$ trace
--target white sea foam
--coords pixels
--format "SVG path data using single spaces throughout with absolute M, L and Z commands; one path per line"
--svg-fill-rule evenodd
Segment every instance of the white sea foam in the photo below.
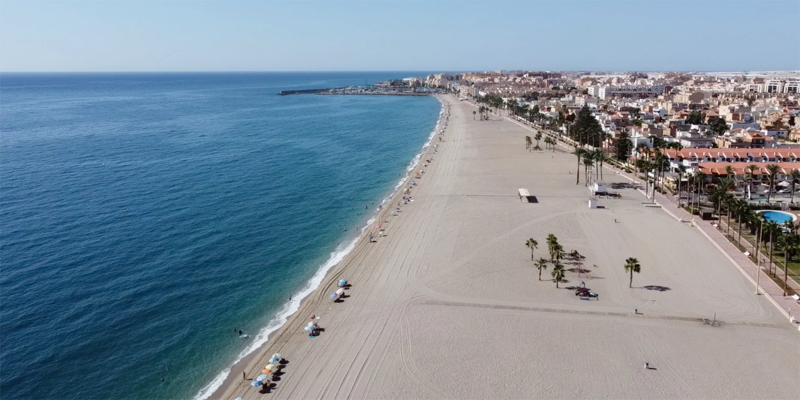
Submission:
M 268 341 L 268 336 L 282 327 L 291 315 L 298 311 L 302 300 L 318 288 L 329 270 L 343 260 L 345 256 L 351 252 L 361 236 L 355 238 L 344 247 L 338 246 L 335 251 L 331 253 L 330 257 L 299 291 L 291 296 L 292 300 L 284 304 L 277 312 L 275 317 L 269 321 L 267 325 L 261 329 L 249 346 L 244 349 L 237 357 L 233 364 L 234 365 L 251 353 L 255 351 Z M 402 177 L 389 195 L 381 201 L 382 205 L 386 203 L 408 179 L 418 164 L 422 156 L 428 148 L 436 135 L 440 130 L 444 113 L 444 103 L 442 107 L 435 127 L 422 147 L 421 151 L 411 160 L 406 169 L 406 174 Z M 219 373 L 209 384 L 205 386 L 195 395 L 194 400 L 205 400 L 215 392 L 224 382 L 231 371 L 230 366 Z M 363 234 L 375 221 L 377 216 L 373 215 L 359 231 Z

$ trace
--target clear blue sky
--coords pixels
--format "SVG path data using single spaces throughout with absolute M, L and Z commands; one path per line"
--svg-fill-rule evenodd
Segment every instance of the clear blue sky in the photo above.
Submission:
M 256 71 L 425 70 L 446 71 L 520 69 L 541 70 L 692 70 L 705 71 L 800 70 L 800 1 L 723 1 L 705 0 L 683 1 L 470 1 L 289 1 L 75 1 L 1 0 L 0 5 L 0 71 Z

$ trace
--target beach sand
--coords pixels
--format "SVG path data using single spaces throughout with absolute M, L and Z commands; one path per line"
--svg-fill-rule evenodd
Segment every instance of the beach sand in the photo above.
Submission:
M 452 114 L 436 155 L 410 194 L 414 200 L 395 216 L 383 214 L 376 224 L 384 225 L 387 235 L 370 244 L 365 239 L 330 273 L 320 287 L 261 350 L 241 363 L 212 398 L 230 399 L 293 398 L 575 398 L 797 398 L 800 379 L 800 335 L 763 296 L 755 296 L 753 287 L 730 262 L 696 230 L 673 219 L 659 208 L 648 206 L 644 197 L 634 189 L 620 189 L 621 199 L 599 199 L 602 209 L 588 209 L 588 188 L 575 184 L 576 158 L 563 150 L 530 152 L 524 148 L 526 129 L 505 120 L 473 121 L 472 106 L 445 96 Z M 580 279 L 575 265 L 565 261 L 566 279 L 557 289 L 547 269 L 540 280 L 525 241 L 532 237 L 540 243 L 535 258 L 548 257 L 545 237 L 552 232 L 568 252 L 574 249 L 586 257 Z M 262 394 L 240 375 L 243 366 L 249 378 L 256 377 L 274 352 L 279 352 L 289 361 L 271 393 Z M 353 284 L 340 304 L 327 300 L 341 277 Z M 627 257 L 637 257 L 643 267 L 629 288 L 629 277 L 623 267 Z M 600 300 L 580 300 L 570 288 L 583 281 Z M 324 332 L 311 340 L 303 329 L 313 313 Z M 526 187 L 539 203 L 522 203 L 516 193 Z M 629 182 L 606 170 L 604 182 Z

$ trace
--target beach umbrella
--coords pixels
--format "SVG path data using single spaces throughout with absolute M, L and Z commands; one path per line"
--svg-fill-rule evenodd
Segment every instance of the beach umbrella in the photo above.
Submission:
M 343 290 L 345 289 L 341 288 L 336 291 L 337 296 L 338 295 L 343 295 L 345 291 Z
M 279 362 L 280 359 L 275 357 L 274 357 L 270 359 L 269 360 L 270 363 L 274 363 Z
M 329 298 L 330 299 L 334 299 L 338 296 L 336 295 L 338 294 L 334 293 L 330 295 Z
M 233 400 L 243 400 L 242 397 L 238 397 Z
M 273 372 L 277 372 L 279 368 L 279 365 L 275 364 L 269 364 L 268 366 L 267 364 L 267 369 L 269 369 Z
M 273 360 L 274 359 L 278 359 L 282 358 L 282 355 L 278 353 L 276 353 L 272 355 Z
M 271 370 L 265 368 L 265 370 L 264 368 L 261 372 L 264 374 L 268 374 L 272 372 Z
M 309 328 L 310 327 L 314 327 L 316 324 L 316 323 L 312 321 L 308 323 Z
M 304 328 L 306 331 L 312 331 L 314 328 L 311 326 L 308 326 Z
M 340 279 L 338 283 L 339 286 L 343 286 L 347 284 L 347 280 L 345 279 Z
M 263 381 L 269 376 L 266 374 L 267 373 L 259 375 L 256 379 L 258 381 Z
M 255 387 L 262 386 L 263 384 L 263 382 L 258 380 L 255 380 L 251 382 L 251 386 Z

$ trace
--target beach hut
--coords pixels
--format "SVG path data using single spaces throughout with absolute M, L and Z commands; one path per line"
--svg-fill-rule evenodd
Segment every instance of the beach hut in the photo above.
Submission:
M 593 182 L 591 186 L 591 189 L 594 195 L 604 195 L 608 193 L 607 190 L 607 186 L 605 183 L 599 182 Z
M 530 195 L 529 190 L 525 188 L 522 188 L 518 189 L 518 194 L 520 198 L 521 202 L 528 202 L 528 198 Z

